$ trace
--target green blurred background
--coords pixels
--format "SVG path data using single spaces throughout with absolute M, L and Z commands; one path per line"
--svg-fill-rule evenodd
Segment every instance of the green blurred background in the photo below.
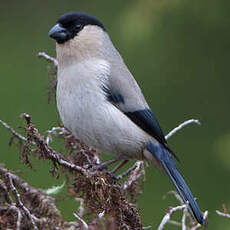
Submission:
M 48 38 L 47 33 L 54 24 L 58 16 L 68 11 L 84 11 L 97 17 L 103 22 L 116 46 L 141 87 L 151 108 L 157 117 L 165 133 L 186 119 L 195 118 L 201 120 L 202 126 L 191 125 L 175 135 L 169 141 L 170 145 L 178 155 L 182 162 L 179 166 L 198 201 L 201 209 L 209 211 L 209 229 L 230 229 L 230 222 L 222 217 L 216 216 L 215 209 L 221 209 L 221 205 L 225 203 L 230 213 L 230 129 L 229 120 L 230 110 L 229 103 L 230 95 L 229 91 L 230 79 L 230 4 L 229 0 L 205 0 L 201 1 L 177 0 L 118 0 L 114 1 L 102 0 L 92 1 L 88 0 L 56 1 L 35 0 L 7 1 L 0 0 L 0 18 L 1 32 L 0 73 L 1 77 L 0 92 L 1 103 L 0 118 L 16 128 L 25 124 L 18 116 L 24 112 L 29 113 L 42 133 L 59 123 L 59 119 L 54 100 L 51 104 L 47 104 L 48 83 L 46 62 L 35 57 L 39 51 L 44 51 L 55 57 L 55 46 L 54 41 Z M 152 229 L 156 229 L 168 206 L 178 204 L 173 198 L 162 199 L 163 195 L 173 188 L 167 178 L 149 166 L 143 192 L 139 200 L 140 212 L 145 226 L 151 225 Z M 0 161 L 9 168 L 14 170 L 33 186 L 40 188 L 48 188 L 54 185 L 61 185 L 64 179 L 56 180 L 49 173 L 50 163 L 38 161 L 33 161 L 34 170 L 29 169 L 20 163 L 17 147 L 8 148 L 9 134 L 4 128 L 0 127 L 0 138 L 1 142 Z M 76 208 L 76 204 L 71 201 L 61 202 L 58 202 L 64 216 L 69 220 L 73 219 L 72 213 Z M 179 229 L 169 225 L 166 229 Z

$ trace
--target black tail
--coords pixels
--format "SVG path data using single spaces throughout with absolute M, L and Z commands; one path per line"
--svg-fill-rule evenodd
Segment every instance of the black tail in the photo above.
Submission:
M 191 192 L 183 178 L 178 170 L 176 165 L 172 157 L 164 147 L 158 144 L 152 143 L 151 143 L 147 146 L 147 150 L 151 152 L 155 158 L 161 165 L 170 179 L 185 203 L 188 203 L 190 213 L 193 214 L 197 221 L 202 225 L 205 225 L 204 220 L 200 210 L 197 203 L 193 197 Z

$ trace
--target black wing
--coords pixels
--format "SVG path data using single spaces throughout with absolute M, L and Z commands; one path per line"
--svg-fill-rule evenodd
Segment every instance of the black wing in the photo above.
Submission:
M 169 147 L 166 140 L 164 135 L 157 120 L 154 115 L 150 109 L 145 109 L 143 110 L 139 110 L 132 112 L 126 112 L 125 114 L 136 124 L 140 127 L 146 132 L 153 137 L 162 145 L 174 156 L 177 161 L 180 161 L 178 157 L 176 155 Z
M 168 144 L 167 143 L 162 131 L 157 120 L 154 115 L 150 109 L 145 109 L 143 110 L 139 110 L 131 112 L 125 112 L 125 113 L 131 120 L 145 131 L 150 135 L 154 137 L 157 140 L 164 146 Z
M 163 146 L 179 161 L 178 157 L 177 157 L 169 147 L 166 140 L 164 135 L 157 120 L 152 112 L 149 108 L 134 111 L 130 112 L 125 111 L 125 100 L 123 96 L 118 92 L 113 91 L 107 87 L 105 89 L 103 86 L 103 89 L 106 93 L 107 99 L 117 107 L 128 117 L 137 125 L 150 135 L 153 137 Z

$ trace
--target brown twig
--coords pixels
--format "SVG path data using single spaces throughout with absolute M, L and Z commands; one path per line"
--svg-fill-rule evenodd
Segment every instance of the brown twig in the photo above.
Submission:
M 34 230 L 38 230 L 38 228 L 35 222 L 39 222 L 39 219 L 35 217 L 35 216 L 30 213 L 30 211 L 26 208 L 21 200 L 20 195 L 17 191 L 17 189 L 15 187 L 10 173 L 8 173 L 6 174 L 6 178 L 8 181 L 7 185 L 8 183 L 9 188 L 8 188 L 12 193 L 13 194 L 16 201 L 16 206 L 21 209 L 22 209 L 24 213 L 30 221 Z M 18 226 L 18 222 L 17 220 L 17 224 Z
M 16 230 L 20 230 L 21 228 L 22 215 L 20 210 L 14 205 L 11 205 L 9 209 L 9 211 L 12 210 L 15 212 L 16 212 L 17 216 L 16 226 Z
M 64 222 L 58 210 L 55 205 L 54 199 L 46 195 L 41 191 L 37 189 L 33 188 L 27 183 L 17 176 L 8 170 L 0 166 L 0 176 L 3 180 L 1 181 L 0 188 L 1 197 L 0 218 L 0 229 L 14 229 L 18 230 L 23 229 L 41 229 L 60 229 L 64 230 L 71 229 L 78 229 L 76 223 L 72 222 Z M 35 226 L 32 223 L 34 220 Z
M 5 122 L 1 120 L 0 119 L 0 124 L 4 126 L 7 130 L 9 130 L 12 135 L 17 138 L 23 142 L 26 142 L 26 138 L 21 135 L 18 133 L 10 126 Z
M 24 113 L 22 116 L 27 122 L 27 142 L 29 139 L 29 143 L 30 145 L 30 140 L 33 139 L 36 145 L 39 149 L 42 149 L 43 153 L 47 159 L 51 159 L 54 164 L 58 164 L 63 167 L 76 171 L 88 177 L 89 175 L 88 171 L 81 167 L 71 163 L 67 160 L 64 158 L 62 154 L 58 153 L 50 147 L 47 144 L 43 137 L 38 133 L 37 129 L 33 126 L 32 121 L 30 115 Z
M 32 139 L 35 142 L 39 153 L 43 158 L 52 160 L 55 168 L 57 163 L 61 167 L 69 169 L 69 172 L 72 173 L 77 172 L 76 182 L 72 188 L 72 192 L 73 196 L 79 196 L 76 194 L 81 194 L 80 197 L 87 201 L 88 208 L 93 211 L 98 210 L 105 210 L 106 215 L 113 211 L 116 218 L 116 222 L 119 226 L 124 223 L 132 228 L 138 229 L 142 229 L 140 219 L 136 209 L 132 204 L 128 202 L 122 194 L 122 189 L 120 185 L 112 179 L 111 175 L 105 170 L 100 171 L 96 169 L 86 169 L 78 165 L 80 162 L 74 162 L 69 159 L 65 159 L 62 154 L 58 153 L 49 146 L 47 144 L 45 137 L 41 136 L 38 131 L 34 126 L 32 122 L 31 117 L 27 114 L 23 114 L 22 117 L 26 119 L 27 125 L 26 131 L 27 135 L 27 146 Z M 123 222 L 119 222 L 120 218 L 123 218 Z M 89 154 L 94 152 L 89 149 Z M 30 150 L 26 149 L 26 153 Z M 134 183 L 134 179 L 132 179 L 132 183 Z M 98 208 L 98 203 L 101 205 Z M 80 157 L 77 154 L 76 157 Z M 138 180 L 138 177 L 135 178 Z M 85 164 L 83 162 L 81 164 Z
M 6 186 L 2 180 L 0 180 L 0 189 L 3 194 L 4 200 L 10 205 L 14 204 L 13 203 L 12 199 L 11 198 L 8 190 Z
M 27 114 L 23 114 L 22 117 L 26 119 L 27 125 L 26 131 L 27 135 L 27 138 L 23 137 L 22 135 L 18 134 L 8 125 L 2 125 L 5 127 L 16 137 L 25 142 L 27 147 L 32 144 L 36 146 L 42 153 L 45 158 L 50 159 L 54 164 L 54 168 L 57 164 L 63 167 L 77 172 L 83 174 L 86 178 L 90 178 L 95 174 L 90 171 L 82 167 L 75 164 L 64 158 L 62 154 L 58 153 L 49 146 L 49 144 L 52 140 L 52 136 L 65 136 L 65 139 L 72 138 L 68 131 L 61 127 L 55 127 L 48 131 L 48 137 L 45 138 L 39 134 L 37 130 L 32 123 L 31 117 Z M 140 177 L 144 176 L 144 170 L 140 168 L 143 164 L 143 162 L 136 162 L 133 166 L 123 173 L 116 178 L 121 179 L 126 176 L 130 174 L 129 179 L 124 183 L 123 188 L 124 191 L 128 189 L 132 185 L 138 181 Z M 191 120 L 186 122 L 179 126 L 167 135 L 166 138 L 170 137 L 186 125 L 195 121 Z M 92 160 L 85 151 L 82 151 L 82 155 L 86 157 L 88 163 L 93 164 Z M 185 227 L 185 222 L 186 216 L 184 210 L 184 214 L 182 220 L 182 226 Z M 71 148 L 76 150 L 77 146 L 71 141 Z M 177 193 L 174 193 L 177 199 L 180 199 Z M 169 222 L 170 218 L 168 221 Z
M 40 52 L 36 55 L 40 58 L 43 58 L 50 63 L 54 65 L 54 66 L 57 71 L 58 66 L 58 62 L 55 58 L 51 57 L 44 52 Z
M 40 58 L 41 58 L 45 59 L 48 62 L 52 64 L 54 67 L 54 71 L 52 71 L 52 69 L 50 65 L 47 65 L 47 70 L 49 78 L 49 84 L 48 99 L 48 103 L 50 103 L 52 94 L 53 95 L 55 95 L 56 91 L 57 83 L 57 76 L 56 78 L 58 67 L 58 62 L 55 58 L 51 57 L 44 52 L 40 52 L 36 55 Z
M 122 179 L 126 176 L 130 174 L 132 171 L 136 169 L 137 165 L 138 164 L 140 164 L 136 162 L 133 164 L 134 165 L 129 168 L 124 172 L 116 177 L 117 180 L 121 180 Z

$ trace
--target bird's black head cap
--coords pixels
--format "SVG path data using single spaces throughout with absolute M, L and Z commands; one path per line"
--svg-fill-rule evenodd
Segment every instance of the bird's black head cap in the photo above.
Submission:
M 57 25 L 50 30 L 49 35 L 50 37 L 54 39 L 59 43 L 63 43 L 75 37 L 85 26 L 90 25 L 95 25 L 99 27 L 105 31 L 105 29 L 102 23 L 97 19 L 96 18 L 85 13 L 79 12 L 70 12 L 60 16 L 57 22 Z
M 71 13 L 67 13 L 59 17 L 59 18 L 57 22 L 63 26 L 65 28 L 70 28 L 73 26 L 78 25 L 78 24 L 82 26 L 82 28 L 87 25 L 96 25 L 100 27 L 104 30 L 106 30 L 105 29 L 102 23 L 97 19 L 96 18 L 85 13 L 79 12 L 69 12 Z

